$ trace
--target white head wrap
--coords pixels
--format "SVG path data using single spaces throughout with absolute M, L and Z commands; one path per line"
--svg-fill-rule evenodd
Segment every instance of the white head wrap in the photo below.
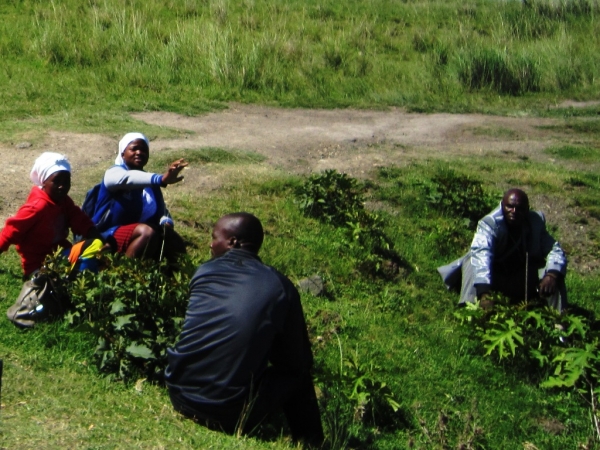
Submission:
M 30 178 L 35 185 L 41 187 L 46 180 L 54 173 L 60 171 L 66 171 L 71 172 L 71 166 L 66 156 L 58 153 L 50 152 L 45 152 L 37 158 L 31 171 Z
M 140 139 L 145 141 L 149 149 L 149 142 L 146 136 L 140 133 L 136 132 L 128 133 L 119 141 L 118 154 L 115 160 L 115 165 L 123 165 L 124 163 L 122 156 L 125 150 L 129 144 L 135 140 Z

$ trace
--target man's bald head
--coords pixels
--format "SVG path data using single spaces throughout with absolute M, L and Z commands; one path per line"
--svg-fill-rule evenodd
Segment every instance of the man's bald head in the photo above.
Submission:
M 255 216 L 249 213 L 243 212 L 238 212 L 223 216 L 218 220 L 214 227 L 212 236 L 211 251 L 214 258 L 222 255 L 232 248 L 241 248 L 258 254 L 264 238 L 264 233 L 262 225 L 259 219 Z
M 502 201 L 502 210 L 505 221 L 510 228 L 520 227 L 526 219 L 529 208 L 529 200 L 527 194 L 520 189 L 510 189 L 505 192 Z

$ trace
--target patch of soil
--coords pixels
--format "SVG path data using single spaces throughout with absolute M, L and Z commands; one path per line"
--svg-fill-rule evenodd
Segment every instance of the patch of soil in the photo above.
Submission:
M 557 124 L 557 120 L 522 117 L 501 117 L 471 114 L 411 114 L 399 109 L 385 111 L 284 109 L 264 106 L 231 104 L 229 109 L 196 117 L 190 117 L 162 112 L 134 113 L 135 118 L 146 123 L 188 131 L 183 137 L 154 140 L 151 144 L 152 152 L 176 149 L 214 147 L 252 151 L 265 156 L 264 166 L 300 175 L 333 168 L 359 178 L 371 177 L 374 168 L 390 165 L 403 165 L 420 158 L 449 158 L 459 156 L 492 156 L 547 161 L 552 160 L 542 150 L 559 142 L 556 136 L 539 126 Z M 0 173 L 5 181 L 0 200 L 0 219 L 1 223 L 24 202 L 31 187 L 28 175 L 35 158 L 43 151 L 50 150 L 67 154 L 75 171 L 86 168 L 111 165 L 117 150 L 117 140 L 103 135 L 49 132 L 42 143 L 29 146 L 23 143 L 0 145 L 1 168 Z M 574 262 L 575 269 L 585 272 L 598 270 L 597 258 L 587 250 L 595 247 L 590 242 L 588 228 L 598 225 L 593 219 L 587 224 L 574 225 L 570 218 L 582 214 L 569 206 L 548 198 L 535 198 L 532 203 L 545 210 L 549 223 L 558 226 L 563 244 L 579 257 Z M 210 189 L 221 185 L 220 177 L 191 170 L 186 175 L 186 189 Z M 75 177 L 73 191 L 80 196 L 88 187 L 78 186 Z

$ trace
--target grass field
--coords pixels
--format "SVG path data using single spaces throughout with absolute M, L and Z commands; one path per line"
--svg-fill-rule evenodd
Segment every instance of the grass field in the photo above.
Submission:
M 366 107 L 404 106 L 419 111 L 481 111 L 538 113 L 566 98 L 583 100 L 596 98 L 600 69 L 596 56 L 600 46 L 597 16 L 600 8 L 596 0 L 468 1 L 392 1 L 386 0 L 339 2 L 334 0 L 281 2 L 212 0 L 204 2 L 181 0 L 159 1 L 95 1 L 61 0 L 48 3 L 28 0 L 0 4 L 0 53 L 3 63 L 0 73 L 0 116 L 4 133 L 12 128 L 12 120 L 35 116 L 50 124 L 79 129 L 83 127 L 105 128 L 107 123 L 126 119 L 126 111 L 165 110 L 193 114 L 212 109 L 227 101 L 274 103 L 287 106 Z
M 0 140 L 6 142 L 59 130 L 111 134 L 134 124 L 129 112 L 156 109 L 195 115 L 237 101 L 289 106 L 382 108 L 399 105 L 415 111 L 472 111 L 513 115 L 544 115 L 561 120 L 547 130 L 561 136 L 545 151 L 556 163 L 535 162 L 509 154 L 493 158 L 419 159 L 400 167 L 383 167 L 368 173 L 368 182 L 357 184 L 377 227 L 359 223 L 335 225 L 303 215 L 296 192 L 308 179 L 277 171 L 264 172 L 261 155 L 232 153 L 224 149 L 189 149 L 185 157 L 224 179 L 225 188 L 210 193 L 178 190 L 167 199 L 181 233 L 189 242 L 194 264 L 207 260 L 211 224 L 224 213 L 242 209 L 256 213 L 267 229 L 262 258 L 295 281 L 318 273 L 325 281 L 326 296 L 302 295 L 315 357 L 315 375 L 327 437 L 325 448 L 395 449 L 402 448 L 446 448 L 533 449 L 593 448 L 598 445 L 593 419 L 598 416 L 576 389 L 543 389 L 539 383 L 548 373 L 510 358 L 485 357 L 482 342 L 469 338 L 454 315 L 457 296 L 445 290 L 434 268 L 461 255 L 469 247 L 473 223 L 450 207 L 498 200 L 503 190 L 516 184 L 527 190 L 538 208 L 542 198 L 564 209 L 560 222 L 548 224 L 559 240 L 573 228 L 582 229 L 589 241 L 585 250 L 575 247 L 569 257 L 593 261 L 600 255 L 600 180 L 598 107 L 549 109 L 565 99 L 598 100 L 599 3 L 592 1 L 467 2 L 441 1 L 302 2 L 150 0 L 52 1 L 19 0 L 0 4 Z M 0 319 L 0 357 L 4 362 L 0 423 L 0 448 L 170 449 L 175 448 L 296 448 L 277 427 L 266 430 L 263 439 L 228 437 L 197 426 L 174 413 L 163 387 L 141 380 L 129 384 L 105 378 L 94 365 L 95 337 L 60 321 L 25 332 Z M 573 266 L 566 280 L 572 304 L 593 314 L 599 314 L 600 274 Z M 0 309 L 10 307 L 21 286 L 18 256 L 13 249 L 0 256 Z M 441 176 L 459 183 L 472 178 L 484 189 L 479 197 L 442 196 Z M 376 227 L 399 257 L 398 267 L 389 272 L 369 243 Z M 107 163 L 78 172 L 77 184 L 92 186 Z M 514 138 L 513 130 L 480 128 L 476 133 L 494 138 Z M 150 170 L 160 170 L 168 156 L 152 158 Z M 156 127 L 162 137 L 177 132 Z
M 499 365 L 493 358 L 483 357 L 482 345 L 465 337 L 453 315 L 456 296 L 445 291 L 434 268 L 460 254 L 469 244 L 470 231 L 426 200 L 427 183 L 434 183 L 441 171 L 461 166 L 457 175 L 480 171 L 479 161 L 455 160 L 382 169 L 364 195 L 379 202 L 384 231 L 406 264 L 396 277 L 371 276 L 363 264 L 370 254 L 353 242 L 352 232 L 303 216 L 294 198 L 294 191 L 304 180 L 276 173 L 257 178 L 252 166 L 261 164 L 259 158 L 250 165 L 239 166 L 238 180 L 221 193 L 201 196 L 182 193 L 170 199 L 175 218 L 202 217 L 201 226 L 179 226 L 183 235 L 198 246 L 191 249 L 195 261 L 205 260 L 210 224 L 223 213 L 243 207 L 265 219 L 267 237 L 262 258 L 296 280 L 317 273 L 326 280 L 327 297 L 302 296 L 316 359 L 316 375 L 330 448 L 458 448 L 461 442 L 476 448 L 518 448 L 528 442 L 540 448 L 574 448 L 594 437 L 588 409 L 574 391 L 551 391 L 538 387 L 539 375 L 503 359 Z M 5 320 L 0 322 L 0 352 L 5 362 L 1 435 L 4 448 L 172 448 L 286 448 L 289 444 L 271 434 L 264 440 L 229 438 L 197 427 L 173 413 L 164 389 L 142 382 L 127 385 L 102 379 L 93 364 L 94 338 L 63 323 L 47 324 L 29 332 L 20 332 Z M 599 165 L 572 151 L 549 149 L 565 159 L 560 172 L 554 165 L 533 167 L 529 162 L 490 161 L 483 186 L 491 195 L 500 193 L 507 173 L 519 173 L 532 195 L 550 190 L 557 200 L 573 197 L 573 192 L 562 192 L 573 177 L 586 176 L 567 167 L 585 160 L 593 174 Z M 596 312 L 600 277 L 571 270 L 567 280 L 573 304 Z M 0 259 L 0 278 L 3 284 L 2 307 L 9 307 L 19 288 L 19 266 L 13 250 Z M 216 152 L 215 172 L 237 164 L 238 158 L 225 158 L 224 151 Z M 577 187 L 578 194 L 598 199 L 597 187 Z M 352 397 L 351 390 L 361 379 L 367 398 Z M 361 400 L 369 413 L 360 420 L 354 418 Z M 395 414 L 385 402 L 388 394 L 400 405 Z M 549 183 L 538 188 L 540 179 Z

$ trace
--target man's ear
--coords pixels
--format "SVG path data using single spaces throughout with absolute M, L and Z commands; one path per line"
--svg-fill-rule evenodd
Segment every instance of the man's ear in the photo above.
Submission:
M 228 241 L 229 248 L 239 248 L 241 247 L 239 239 L 235 236 L 231 236 Z

